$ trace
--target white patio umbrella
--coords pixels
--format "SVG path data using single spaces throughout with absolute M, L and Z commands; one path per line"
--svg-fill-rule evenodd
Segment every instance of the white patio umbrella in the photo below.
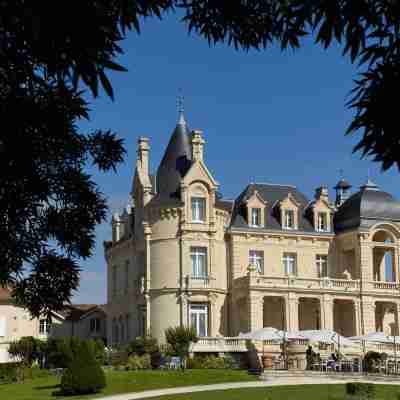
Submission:
M 283 336 L 278 329 L 271 327 L 267 327 L 260 329 L 250 333 L 250 338 L 254 340 L 267 341 L 267 340 L 280 342 L 283 340 Z
M 398 343 L 400 342 L 400 337 L 397 336 L 395 337 L 387 335 L 382 332 L 373 332 L 362 336 L 358 336 L 350 337 L 349 340 L 354 341 L 363 342 L 361 341 L 376 343 L 382 343 L 393 344 L 395 340 L 397 344 Z
M 357 342 L 362 343 L 363 351 L 365 354 L 365 343 L 375 343 L 392 344 L 394 352 L 395 370 L 397 373 L 397 359 L 396 344 L 400 343 L 400 336 L 391 336 L 387 335 L 382 332 L 374 332 L 361 336 L 355 336 L 348 339 Z
M 302 331 L 297 331 L 298 334 L 307 339 L 311 341 L 329 344 L 335 344 L 339 346 L 353 346 L 354 342 L 332 330 L 304 330 Z

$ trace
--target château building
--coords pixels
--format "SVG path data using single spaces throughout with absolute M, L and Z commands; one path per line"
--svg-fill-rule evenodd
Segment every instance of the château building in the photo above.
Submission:
M 319 329 L 332 329 L 347 337 L 377 331 L 398 334 L 398 319 L 400 307 L 399 278 L 400 203 L 369 180 L 357 191 L 351 191 L 351 185 L 342 178 L 335 187 L 336 199 L 329 199 L 327 186 L 317 187 L 314 199 L 310 200 L 295 186 L 267 183 L 250 183 L 235 200 L 224 200 L 218 193 L 219 184 L 206 166 L 203 133 L 198 130 L 190 131 L 182 113 L 155 174 L 149 170 L 150 143 L 148 138 L 139 138 L 136 164 L 131 191 L 132 205 L 112 218 L 112 240 L 104 243 L 108 286 L 108 343 L 123 343 L 147 332 L 162 342 L 165 329 L 171 326 L 193 325 L 201 337 L 233 336 L 267 326 L 290 330 Z

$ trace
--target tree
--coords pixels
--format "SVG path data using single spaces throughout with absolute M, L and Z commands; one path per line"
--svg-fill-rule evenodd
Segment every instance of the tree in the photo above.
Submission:
M 362 156 L 372 156 L 374 161 L 381 163 L 382 169 L 386 170 L 395 164 L 400 170 L 400 134 L 398 130 L 397 105 L 396 99 L 400 88 L 400 3 L 396 0 L 252 0 L 233 0 L 221 1 L 183 0 L 178 2 L 186 13 L 183 20 L 188 23 L 189 30 L 197 32 L 211 43 L 226 42 L 230 45 L 247 50 L 264 48 L 273 43 L 279 44 L 282 49 L 290 48 L 295 49 L 301 47 L 301 39 L 307 35 L 314 35 L 316 43 L 327 49 L 334 40 L 343 46 L 343 55 L 349 55 L 352 62 L 364 67 L 355 83 L 348 106 L 355 110 L 355 116 L 347 131 L 348 134 L 354 134 L 361 130 L 363 136 L 353 151 L 361 151 Z
M 25 365 L 30 367 L 34 361 L 39 361 L 43 358 L 44 346 L 41 341 L 33 337 L 29 336 L 30 337 L 23 337 L 19 340 L 11 343 L 8 350 L 9 353 L 13 358 L 20 359 Z
M 114 59 L 122 52 L 119 43 L 131 29 L 140 34 L 140 23 L 144 18 L 155 17 L 162 18 L 166 12 L 181 9 L 189 31 L 196 32 L 211 44 L 224 42 L 238 49 L 261 49 L 278 42 L 282 49 L 301 47 L 301 38 L 314 34 L 316 42 L 327 49 L 334 40 L 343 45 L 343 53 L 364 69 L 355 83 L 349 106 L 355 110 L 355 116 L 346 133 L 353 134 L 362 130 L 362 138 L 353 151 L 361 151 L 362 156 L 371 156 L 386 170 L 395 164 L 400 168 L 400 142 L 397 130 L 397 97 L 400 87 L 400 3 L 394 0 L 224 0 L 218 1 L 188 0 L 85 0 L 78 3 L 25 0 L 5 0 L 0 3 L 0 117 L 2 122 L 0 145 L 0 285 L 12 287 L 16 300 L 29 309 L 34 316 L 61 308 L 79 284 L 79 261 L 91 256 L 94 245 L 94 228 L 106 218 L 106 199 L 92 179 L 87 168 L 92 164 L 103 172 L 115 170 L 124 157 L 123 142 L 110 130 L 79 131 L 77 124 L 80 120 L 89 118 L 89 103 L 83 98 L 86 87 L 97 97 L 100 84 L 110 97 L 114 98 L 112 86 L 106 74 L 108 70 L 125 71 Z
M 167 343 L 171 346 L 172 351 L 184 361 L 185 361 L 189 354 L 190 344 L 197 342 L 197 333 L 193 327 L 183 327 L 179 326 L 177 327 L 170 327 L 165 330 L 165 335 Z
M 87 170 L 93 166 L 104 172 L 115 170 L 123 160 L 124 153 L 123 142 L 110 130 L 95 130 L 82 133 L 77 126 L 80 120 L 89 118 L 89 103 L 84 100 L 84 89 L 88 87 L 95 97 L 98 93 L 99 82 L 112 99 L 113 91 L 106 74 L 106 70 L 125 71 L 113 59 L 122 52 L 118 44 L 129 29 L 138 28 L 139 15 L 159 15 L 163 2 L 154 2 L 127 0 L 85 0 L 78 3 L 24 0 L 0 1 L 0 119 L 2 123 L 0 138 L 0 285 L 10 287 L 17 302 L 27 307 L 34 317 L 60 309 L 78 287 L 80 270 L 79 260 L 89 258 L 94 247 L 94 228 L 106 218 L 106 200 Z
M 81 341 L 79 345 L 79 351 L 74 356 L 64 373 L 61 380 L 61 394 L 66 395 L 82 395 L 96 393 L 106 386 L 106 381 L 104 372 L 99 364 L 96 360 L 93 353 L 90 348 L 89 344 L 85 341 Z

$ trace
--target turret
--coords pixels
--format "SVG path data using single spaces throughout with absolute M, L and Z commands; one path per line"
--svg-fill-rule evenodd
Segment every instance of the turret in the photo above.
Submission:
M 339 207 L 348 199 L 349 195 L 349 189 L 352 187 L 344 178 L 340 179 L 336 186 L 334 188 L 336 192 L 336 199 L 335 203 L 336 207 Z

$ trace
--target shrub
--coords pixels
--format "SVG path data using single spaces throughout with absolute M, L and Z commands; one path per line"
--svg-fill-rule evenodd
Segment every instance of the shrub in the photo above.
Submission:
M 19 381 L 20 371 L 22 364 L 18 362 L 9 362 L 7 363 L 1 363 L 0 366 L 0 382 L 3 383 L 9 383 Z
M 160 351 L 158 351 L 150 354 L 151 363 L 151 367 L 154 369 L 158 369 L 160 366 L 161 365 L 162 355 Z
M 43 347 L 41 341 L 31 336 L 26 336 L 28 337 L 23 337 L 19 340 L 11 343 L 8 350 L 9 354 L 14 358 L 21 360 L 21 362 L 30 367 L 34 361 L 40 361 L 43 357 L 42 353 Z
M 374 398 L 375 394 L 375 387 L 373 384 L 369 383 L 349 382 L 350 383 L 346 383 L 346 392 L 347 394 L 352 396 L 356 396 L 361 399 L 366 399 L 370 400 Z
M 47 362 L 49 367 L 54 368 L 67 368 L 72 361 L 75 355 L 78 351 L 78 348 L 81 342 L 78 338 L 73 337 L 69 338 L 57 338 L 49 340 L 47 353 Z
M 74 337 L 69 338 L 56 338 L 50 340 L 47 346 L 47 359 L 48 365 L 52 368 L 67 368 L 74 358 L 77 353 L 78 353 L 82 343 L 86 343 L 87 346 L 90 352 L 101 366 L 106 362 L 106 356 L 104 343 L 101 339 L 93 340 L 84 340 Z
M 373 372 L 374 366 L 381 361 L 381 354 L 377 352 L 373 351 L 368 351 L 370 352 L 367 352 L 364 358 L 364 366 L 365 370 L 369 372 Z
M 232 356 L 228 355 L 224 357 L 210 356 L 196 356 L 187 360 L 187 368 L 190 369 L 230 369 L 237 368 L 237 364 Z
M 140 356 L 144 355 L 145 354 L 151 354 L 159 351 L 159 347 L 156 339 L 151 337 L 152 336 L 145 336 L 141 337 L 137 337 L 128 345 L 126 350 L 128 354 L 129 355 L 136 354 Z
M 192 342 L 197 342 L 197 335 L 195 329 L 192 327 L 171 327 L 166 329 L 165 334 L 167 343 L 169 344 L 174 354 L 178 356 L 183 360 L 185 360 L 189 353 L 189 347 Z
M 98 362 L 96 360 L 92 352 L 88 343 L 82 340 L 77 349 L 78 351 L 74 356 L 70 364 L 63 374 L 61 381 L 61 395 L 79 395 L 96 393 L 106 386 L 105 374 Z
M 141 356 L 135 355 L 130 356 L 126 364 L 126 369 L 129 370 L 134 370 L 151 369 L 152 367 L 151 362 L 151 358 L 149 354 L 145 354 Z

